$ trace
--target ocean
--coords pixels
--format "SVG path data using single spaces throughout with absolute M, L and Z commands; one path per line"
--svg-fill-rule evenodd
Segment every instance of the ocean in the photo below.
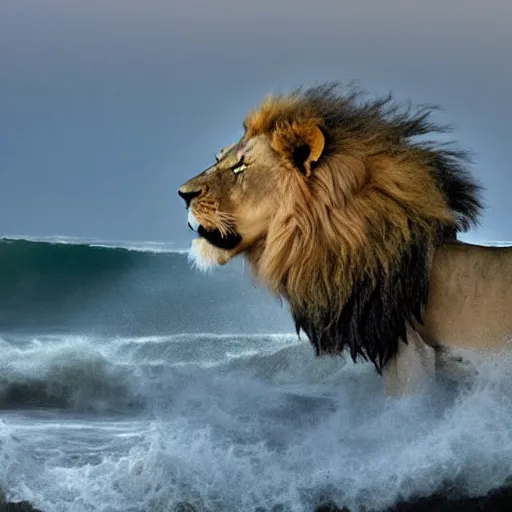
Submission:
M 342 358 L 315 358 L 307 338 L 296 336 L 287 308 L 254 283 L 249 269 L 240 260 L 205 275 L 190 267 L 186 253 L 160 244 L 103 244 L 95 241 L 2 239 L 0 243 L 0 489 L 10 501 L 26 500 L 44 512 L 155 512 L 181 509 L 208 511 L 310 511 L 328 500 L 356 511 L 379 510 L 415 496 L 424 496 L 449 488 L 474 497 L 504 485 L 512 474 L 512 360 L 508 357 L 473 359 L 471 375 L 459 383 L 439 382 L 427 392 L 395 400 L 385 397 L 381 379 L 369 365 Z

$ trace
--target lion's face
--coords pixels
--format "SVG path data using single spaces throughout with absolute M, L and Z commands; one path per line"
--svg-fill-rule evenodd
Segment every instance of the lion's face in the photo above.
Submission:
M 278 119 L 284 109 L 294 113 L 294 102 L 289 100 L 276 101 L 271 99 L 259 109 L 247 116 L 244 123 L 246 132 L 240 141 L 220 151 L 215 164 L 181 186 L 178 192 L 187 204 L 189 226 L 200 235 L 192 244 L 191 255 L 197 266 L 204 269 L 227 262 L 236 255 L 243 253 L 253 262 L 264 249 L 269 231 L 273 225 L 283 225 L 292 214 L 293 205 L 302 192 L 310 173 L 324 151 L 325 137 L 318 118 L 311 117 L 298 123 L 293 119 Z
M 178 194 L 185 200 L 188 211 L 188 223 L 190 228 L 198 233 L 198 238 L 192 242 L 191 254 L 198 267 L 205 269 L 217 264 L 224 264 L 236 255 L 250 250 L 264 238 L 273 215 L 279 207 L 279 198 L 283 183 L 278 168 L 278 159 L 271 147 L 267 135 L 259 135 L 248 139 L 244 139 L 222 150 L 216 156 L 217 162 L 213 165 L 181 186 Z

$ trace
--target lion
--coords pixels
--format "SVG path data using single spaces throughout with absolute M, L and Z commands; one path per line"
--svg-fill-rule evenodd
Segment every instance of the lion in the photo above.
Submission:
M 318 356 L 348 353 L 354 362 L 368 360 L 383 377 L 388 394 L 409 393 L 436 373 L 442 353 L 459 347 L 491 352 L 507 347 L 512 331 L 512 248 L 471 245 L 457 240 L 457 235 L 477 225 L 482 211 L 481 188 L 468 170 L 470 159 L 466 153 L 423 137 L 449 130 L 430 121 L 434 107 L 403 108 L 389 96 L 372 100 L 364 99 L 359 91 L 342 92 L 337 84 L 322 84 L 305 90 L 299 87 L 288 94 L 270 95 L 244 118 L 242 139 L 219 152 L 213 165 L 181 186 L 178 192 L 187 205 L 189 226 L 199 235 L 192 243 L 190 256 L 194 264 L 204 270 L 226 263 L 238 255 L 245 256 L 259 282 L 288 304 L 299 336 L 304 331 Z

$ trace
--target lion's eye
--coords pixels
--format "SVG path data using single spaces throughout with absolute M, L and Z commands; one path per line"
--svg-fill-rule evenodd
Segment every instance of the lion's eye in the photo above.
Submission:
M 234 174 L 239 174 L 246 170 L 248 166 L 244 163 L 243 158 L 241 161 L 234 166 L 231 169 Z
M 247 165 L 242 163 L 232 168 L 232 172 L 235 174 L 238 174 L 243 172 L 247 167 Z

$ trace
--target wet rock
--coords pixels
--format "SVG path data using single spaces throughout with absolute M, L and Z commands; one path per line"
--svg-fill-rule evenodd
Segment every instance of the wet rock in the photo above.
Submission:
M 370 512 L 507 512 L 512 511 L 512 487 L 506 487 L 492 491 L 485 496 L 473 498 L 453 497 L 441 494 L 437 494 L 429 497 L 416 498 L 403 502 L 401 502 L 389 508 L 381 510 L 375 510 Z M 352 512 L 346 507 L 341 508 L 333 503 L 326 503 L 317 507 L 314 512 Z
M 43 512 L 33 507 L 29 502 L 24 501 L 15 503 L 6 501 L 5 497 L 0 490 L 0 512 Z

